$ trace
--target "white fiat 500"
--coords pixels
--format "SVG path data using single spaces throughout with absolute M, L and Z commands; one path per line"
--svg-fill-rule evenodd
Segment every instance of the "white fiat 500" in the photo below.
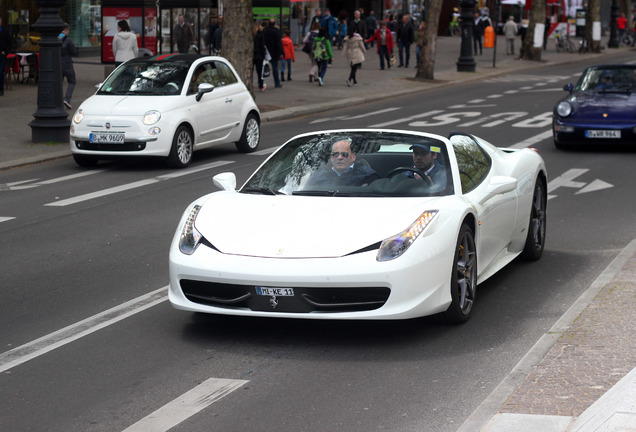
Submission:
M 239 190 L 233 173 L 216 174 L 213 182 L 223 190 L 202 196 L 186 209 L 171 245 L 169 300 L 176 309 L 216 314 L 290 318 L 336 319 L 404 319 L 440 313 L 449 322 L 460 323 L 469 320 L 476 297 L 477 286 L 520 255 L 532 261 L 542 257 L 546 230 L 547 176 L 543 159 L 535 150 L 498 148 L 470 134 L 454 133 L 448 138 L 433 134 L 390 130 L 342 130 L 310 133 L 294 137 L 268 158 Z
M 257 149 L 260 139 L 260 113 L 251 95 L 231 64 L 223 57 L 175 54 L 133 59 L 119 66 L 99 87 L 96 93 L 81 104 L 73 116 L 70 132 L 70 147 L 75 161 L 82 166 L 95 165 L 99 160 L 120 157 L 148 156 L 165 158 L 170 166 L 180 168 L 189 165 L 194 151 L 228 143 L 235 143 L 240 152 L 252 152 Z

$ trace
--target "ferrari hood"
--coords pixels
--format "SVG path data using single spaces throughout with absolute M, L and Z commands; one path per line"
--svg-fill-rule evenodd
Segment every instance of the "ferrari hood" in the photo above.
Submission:
M 148 110 L 156 110 L 163 113 L 175 108 L 175 98 L 178 96 L 166 96 L 162 97 L 154 96 L 107 95 L 94 95 L 85 101 L 80 107 L 87 116 L 99 115 L 100 117 L 109 116 L 143 116 Z
M 435 210 L 443 198 L 358 198 L 336 197 L 269 196 L 224 192 L 217 192 L 209 196 L 198 215 L 195 224 L 196 228 L 208 242 L 223 253 L 262 257 L 285 258 L 334 257 L 345 255 L 377 243 L 406 229 L 426 210 Z
M 576 107 L 576 115 L 577 119 L 586 120 L 633 120 L 636 116 L 636 93 L 614 93 L 608 92 L 604 93 L 600 92 L 593 93 L 587 92 L 578 94 L 572 100 Z

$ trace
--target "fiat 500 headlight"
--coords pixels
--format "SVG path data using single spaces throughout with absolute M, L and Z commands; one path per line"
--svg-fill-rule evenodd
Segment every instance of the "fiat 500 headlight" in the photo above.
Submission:
M 561 101 L 557 106 L 557 111 L 558 115 L 562 117 L 566 117 L 570 115 L 572 112 L 572 106 L 569 102 L 565 101 Z
M 147 125 L 151 125 L 155 124 L 160 120 L 161 116 L 160 112 L 155 110 L 151 110 L 151 111 L 146 112 L 143 117 L 143 124 Z
M 73 118 L 74 123 L 79 124 L 83 120 L 84 114 L 83 109 L 78 109 L 75 114 Z
M 437 210 L 431 210 L 423 213 L 412 225 L 402 232 L 383 241 L 376 257 L 377 261 L 388 261 L 398 257 L 405 253 L 415 240 L 423 231 L 430 222 L 431 222 L 438 212 Z

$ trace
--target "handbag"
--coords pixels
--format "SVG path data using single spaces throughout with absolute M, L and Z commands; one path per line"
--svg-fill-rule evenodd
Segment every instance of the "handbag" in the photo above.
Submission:
M 272 60 L 272 57 L 267 48 L 266 46 L 265 48 L 265 60 L 269 62 L 270 61 Z
M 308 42 L 303 46 L 302 51 L 308 54 L 312 51 L 311 50 L 309 43 Z
M 390 59 L 390 65 L 393 66 L 395 65 L 396 60 L 394 54 L 391 54 Z
M 269 62 L 270 61 L 264 61 L 263 64 L 262 73 L 261 77 L 264 78 L 269 77 L 271 74 L 271 66 Z

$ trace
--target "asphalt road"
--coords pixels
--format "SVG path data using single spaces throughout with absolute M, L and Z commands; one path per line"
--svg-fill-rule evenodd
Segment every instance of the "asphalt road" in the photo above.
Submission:
M 635 152 L 618 149 L 588 149 L 564 152 L 555 150 L 549 132 L 551 107 L 563 93 L 562 86 L 575 80 L 584 65 L 551 67 L 493 78 L 484 81 L 263 125 L 262 151 L 251 155 L 237 154 L 233 146 L 197 153 L 191 169 L 173 172 L 156 162 L 103 163 L 95 170 L 82 170 L 69 158 L 0 172 L 0 346 L 0 430 L 59 431 L 109 431 L 136 430 L 217 431 L 338 431 L 455 431 L 546 331 L 551 327 L 627 243 L 636 237 L 632 222 L 636 207 L 633 195 Z M 241 183 L 275 147 L 295 134 L 312 130 L 351 127 L 380 127 L 421 130 L 444 134 L 454 130 L 466 130 L 499 146 L 535 146 L 546 160 L 549 177 L 548 232 L 544 257 L 537 263 L 514 262 L 480 286 L 472 320 L 464 326 L 445 326 L 429 318 L 399 322 L 327 322 L 244 319 L 195 315 L 171 309 L 166 300 L 168 247 L 182 211 L 194 198 L 213 190 L 212 174 L 233 170 Z M 152 428 L 151 413 L 160 425 Z

